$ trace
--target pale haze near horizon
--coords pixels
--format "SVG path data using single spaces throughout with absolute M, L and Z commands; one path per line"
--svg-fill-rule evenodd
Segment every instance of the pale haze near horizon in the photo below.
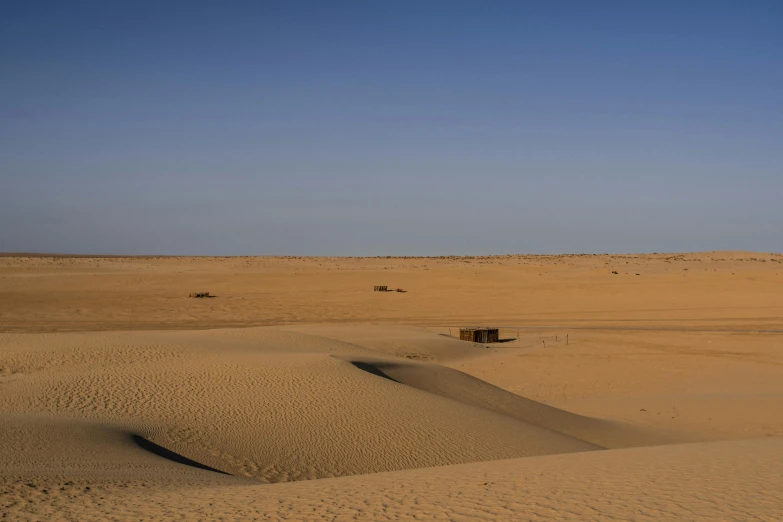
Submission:
M 783 35 L 783 3 L 759 2 L 596 3 L 458 2 L 224 2 L 107 3 L 3 2 L 0 16 L 0 251 L 124 254 L 220 255 L 405 255 L 732 250 L 783 251 Z

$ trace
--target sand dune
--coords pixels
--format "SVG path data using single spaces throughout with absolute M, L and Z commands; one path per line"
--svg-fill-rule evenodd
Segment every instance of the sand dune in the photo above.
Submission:
M 253 520 L 409 520 L 627 520 L 648 521 L 671 520 L 779 520 L 783 496 L 780 486 L 780 470 L 783 465 L 783 444 L 780 439 L 693 444 L 583 453 L 508 460 L 271 485 L 238 484 L 234 478 L 214 475 L 210 485 L 191 477 L 162 483 L 152 478 L 140 480 L 115 479 L 111 481 L 53 480 L 47 477 L 14 481 L 0 480 L 1 505 L 13 519 L 41 520 L 53 517 L 74 520 L 135 519 L 150 520 L 187 518 L 205 520 L 230 519 Z
M 310 479 L 515 457 L 593 450 L 600 447 L 521 416 L 504 415 L 492 406 L 494 398 L 478 392 L 472 403 L 380 377 L 351 362 L 366 355 L 366 350 L 299 334 L 259 328 L 252 343 L 234 340 L 217 341 L 218 333 L 165 333 L 165 342 L 152 346 L 145 343 L 156 334 L 58 334 L 47 336 L 47 345 L 55 349 L 27 350 L 30 336 L 5 335 L 4 352 L 34 354 L 3 386 L 0 404 L 4 412 L 57 414 L 103 422 L 129 423 L 149 440 L 186 457 L 229 474 L 269 482 Z M 79 359 L 80 364 L 45 368 L 51 351 L 68 354 L 69 360 Z M 208 336 L 212 350 L 201 349 L 197 340 Z M 263 345 L 276 345 L 284 337 L 285 344 L 267 351 Z M 339 354 L 318 352 L 320 346 Z M 280 353 L 282 347 L 299 353 Z M 449 370 L 459 382 L 461 373 Z
M 122 479 L 143 481 L 148 480 L 163 482 L 177 481 L 192 483 L 202 481 L 207 485 L 213 482 L 213 474 L 221 472 L 177 454 L 150 441 L 156 431 L 154 427 L 79 420 L 64 416 L 40 414 L 1 414 L 0 436 L 4 442 L 4 450 L 1 460 L 3 477 L 21 476 L 41 478 L 88 479 L 97 481 Z
M 776 301 L 782 278 L 776 261 L 751 261 L 749 253 L 676 256 L 471 258 L 470 277 L 461 258 L 375 260 L 255 259 L 179 259 L 0 258 L 0 405 L 0 511 L 7 519 L 207 519 L 388 520 L 412 518 L 458 520 L 640 520 L 687 519 L 780 520 L 783 515 L 783 366 Z M 456 317 L 472 317 L 476 323 L 501 308 L 511 310 L 499 344 L 488 346 L 455 340 Z M 599 267 L 623 262 L 653 278 L 599 293 L 605 277 Z M 549 307 L 528 315 L 516 302 L 544 295 L 552 287 L 571 296 L 592 295 L 594 308 L 574 312 L 582 297 L 549 302 Z M 326 322 L 250 327 L 252 312 L 269 321 L 279 305 L 285 319 L 322 317 Z M 149 298 L 177 287 L 220 291 L 216 299 Z M 410 292 L 374 295 L 364 285 L 382 278 L 402 280 Z M 453 276 L 464 289 L 482 279 L 485 299 L 454 294 Z M 683 309 L 665 309 L 671 287 L 684 284 Z M 243 264 L 260 278 L 242 289 L 237 285 Z M 639 294 L 655 305 L 647 312 L 633 301 Z M 524 282 L 525 292 L 505 288 L 515 277 Z M 188 327 L 228 324 L 245 327 L 193 330 Z M 676 263 L 688 265 L 688 274 L 666 272 Z M 434 318 L 429 325 L 411 326 L 413 317 Z M 533 270 L 557 274 L 534 283 Z M 704 290 L 717 281 L 725 282 L 723 293 Z M 588 321 L 603 311 L 612 321 Z M 138 328 L 115 331 L 124 320 Z M 729 281 L 731 274 L 742 273 L 744 282 Z M 435 303 L 442 304 L 443 316 L 434 317 Z M 321 299 L 336 287 L 340 296 Z
M 418 364 L 379 360 L 364 360 L 363 364 L 367 367 L 383 373 L 387 377 L 396 381 L 430 393 L 487 410 L 595 444 L 605 449 L 667 443 L 668 439 L 615 422 L 581 416 L 518 396 L 463 373 L 445 367 L 432 364 Z

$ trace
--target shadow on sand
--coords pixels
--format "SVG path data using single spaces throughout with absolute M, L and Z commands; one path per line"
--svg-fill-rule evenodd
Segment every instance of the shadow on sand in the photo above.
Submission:
M 226 475 L 230 475 L 229 474 L 214 468 L 202 464 L 187 458 L 152 442 L 138 435 L 133 435 L 132 438 L 133 442 L 143 449 L 149 452 L 174 462 L 193 467 Z
M 363 362 L 357 361 L 351 361 L 351 364 L 355 367 L 370 374 L 390 380 L 394 382 L 399 383 L 397 380 L 392 378 L 387 375 L 381 370 L 375 366 L 371 364 Z

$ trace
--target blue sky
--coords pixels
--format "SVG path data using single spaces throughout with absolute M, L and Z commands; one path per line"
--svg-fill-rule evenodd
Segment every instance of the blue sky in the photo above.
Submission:
M 783 251 L 783 1 L 680 2 L 286 1 L 48 2 L 0 1 L 0 251 L 154 254 L 427 255 L 456 254 L 686 251 L 728 249 Z

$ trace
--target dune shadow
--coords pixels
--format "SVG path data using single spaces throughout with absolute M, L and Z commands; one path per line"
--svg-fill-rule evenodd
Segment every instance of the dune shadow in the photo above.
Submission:
M 361 370 L 376 376 L 384 378 L 397 383 L 401 383 L 400 382 L 384 373 L 384 372 L 377 367 L 371 364 L 363 362 L 357 361 L 349 361 L 353 366 Z
M 226 475 L 230 475 L 230 474 L 214 468 L 205 465 L 187 458 L 150 441 L 138 435 L 133 435 L 132 438 L 133 442 L 143 449 L 149 452 L 174 462 L 193 467 Z

